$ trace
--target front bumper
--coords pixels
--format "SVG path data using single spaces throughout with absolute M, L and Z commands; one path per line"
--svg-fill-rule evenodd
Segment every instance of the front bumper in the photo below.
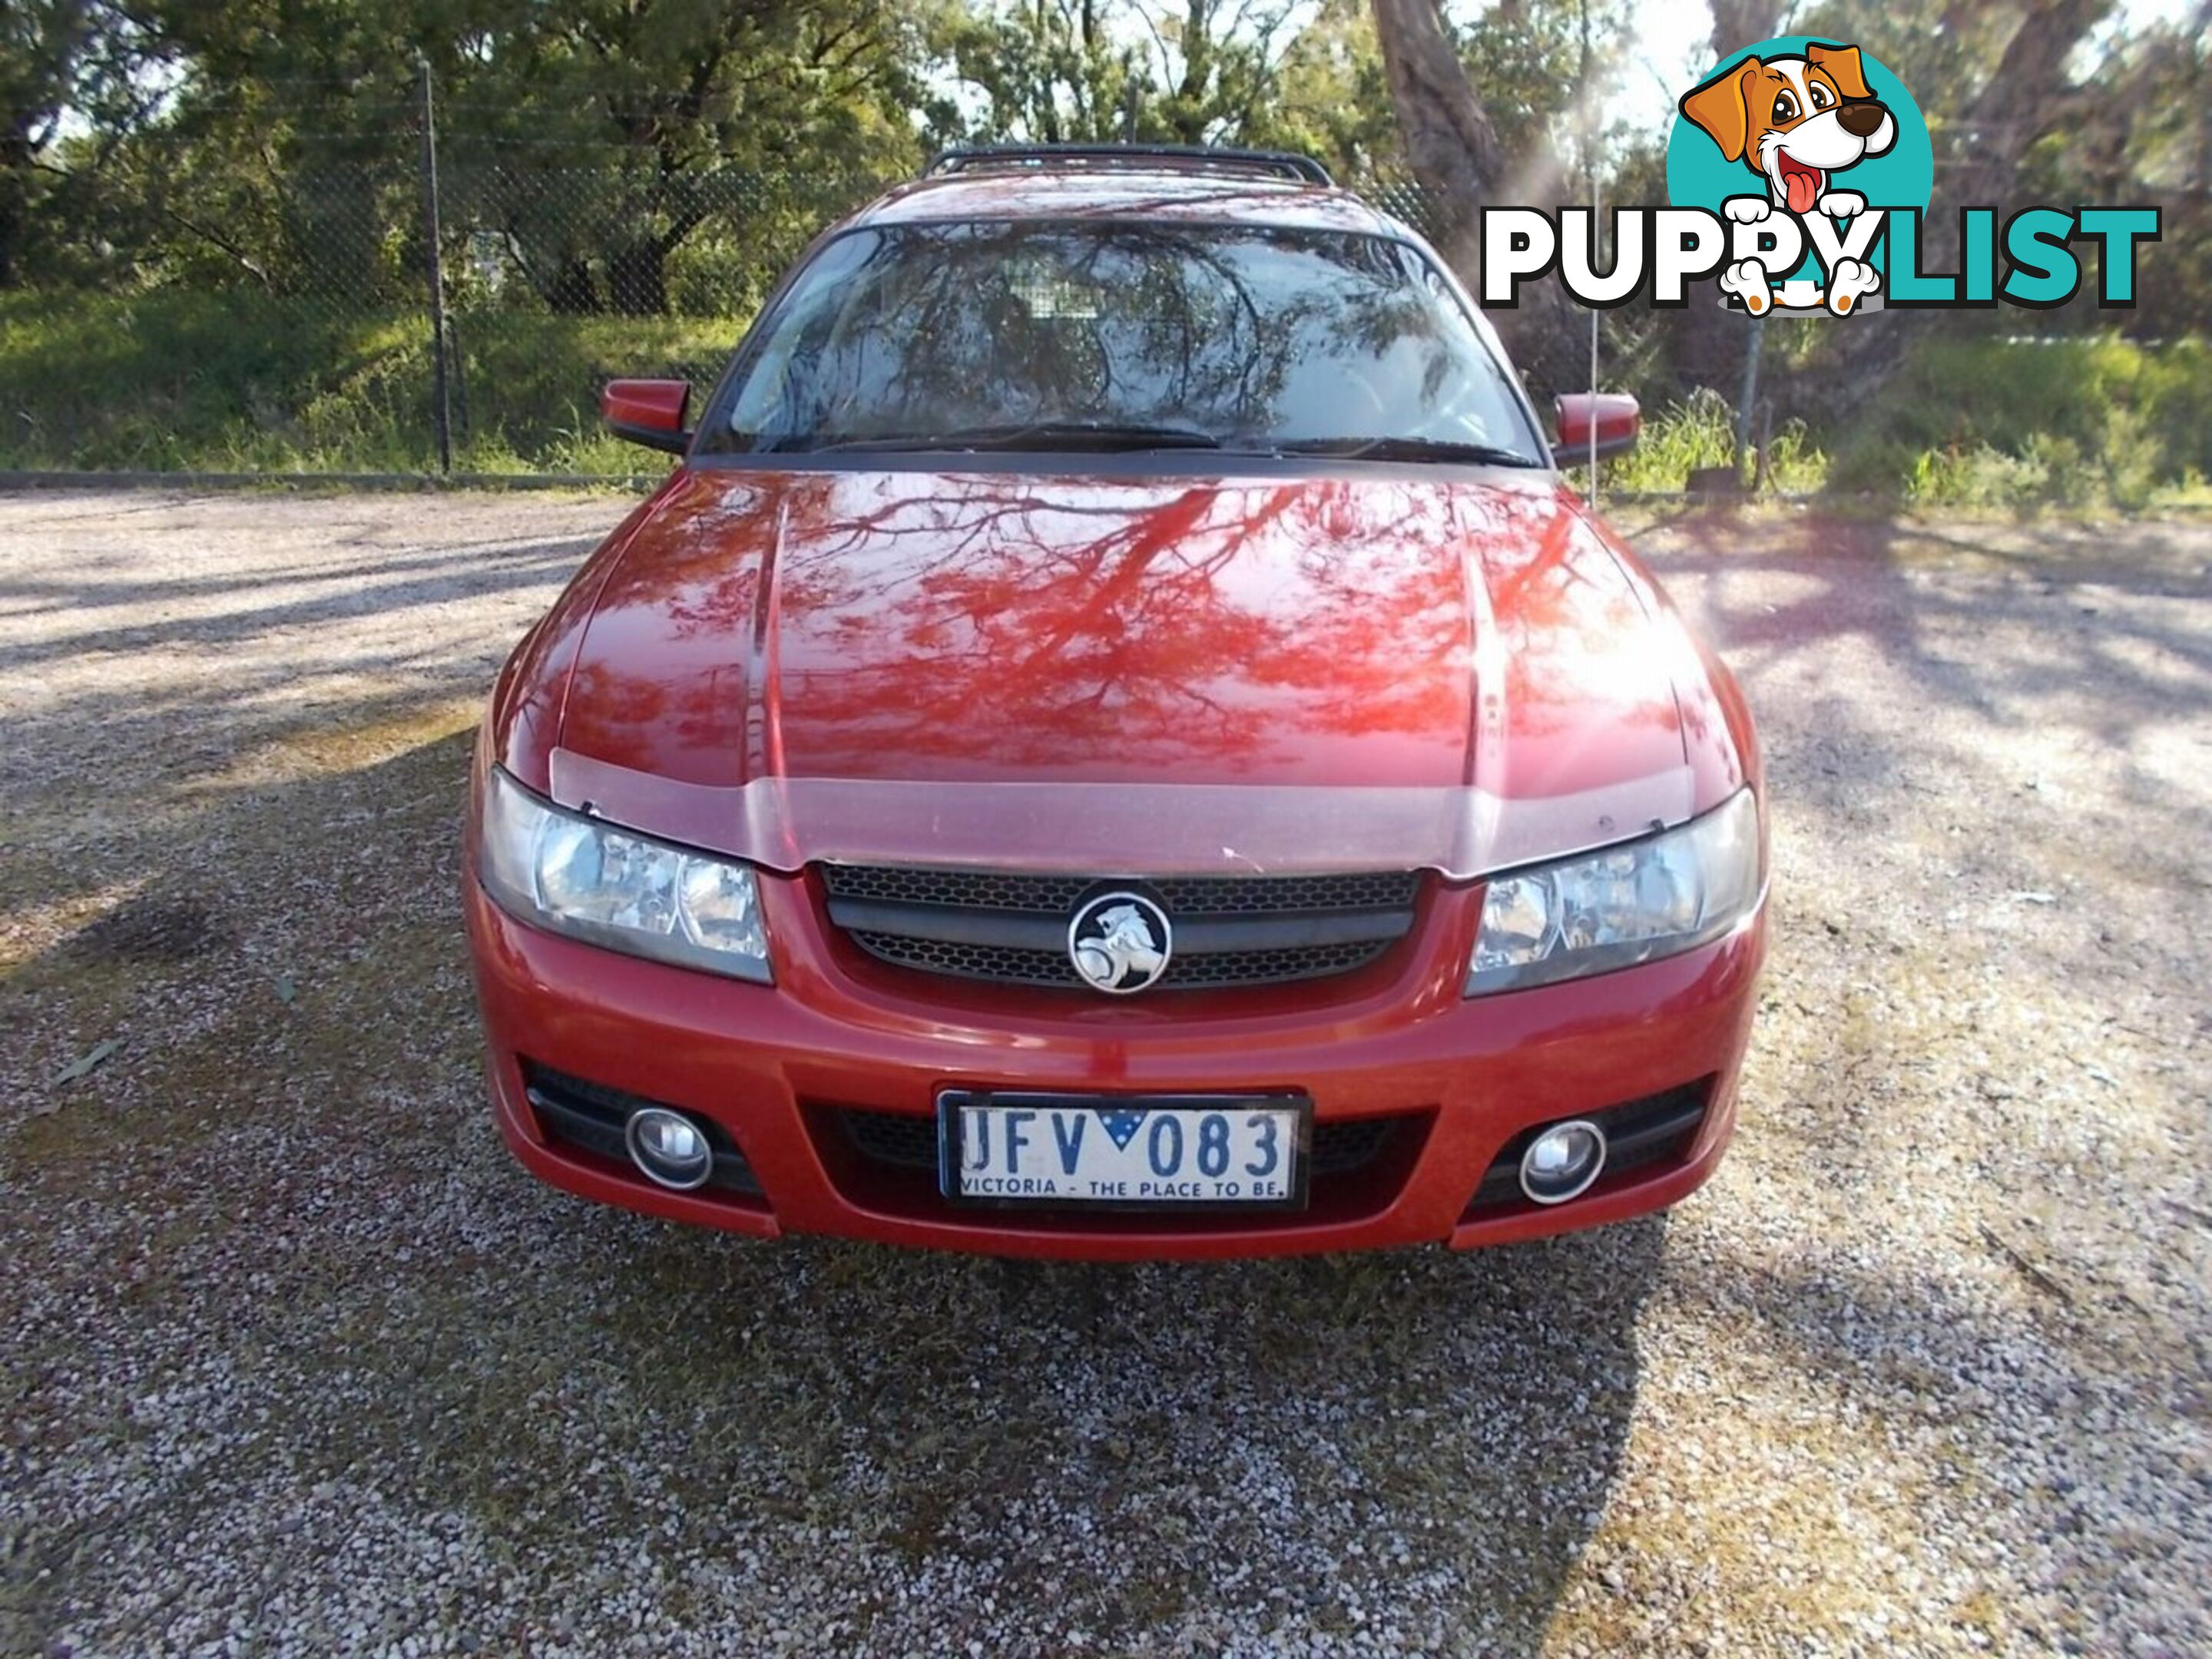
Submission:
M 763 878 L 763 904 L 775 951 L 777 985 L 767 988 L 611 953 L 516 921 L 467 878 L 465 900 L 498 1124 L 520 1161 L 548 1183 L 602 1202 L 767 1237 L 791 1231 L 1007 1255 L 1115 1259 L 1242 1256 L 1442 1242 L 1461 1248 L 1523 1239 L 1620 1219 L 1674 1204 L 1707 1179 L 1729 1137 L 1765 939 L 1764 909 L 1723 940 L 1665 962 L 1556 986 L 1463 1001 L 1459 994 L 1480 889 L 1438 890 L 1427 897 L 1415 935 L 1386 961 L 1337 985 L 1113 1001 L 957 985 L 869 963 L 826 927 L 806 878 Z M 1307 1211 L 1262 1215 L 1000 1211 L 951 1206 L 927 1173 L 870 1158 L 846 1126 L 906 1118 L 926 1126 L 947 1087 L 1146 1093 L 1302 1090 L 1313 1097 L 1316 1127 L 1395 1119 L 1382 1152 L 1316 1188 Z M 525 1065 L 687 1109 L 718 1126 L 750 1167 L 758 1191 L 672 1192 L 652 1185 L 627 1164 L 552 1134 L 527 1097 Z M 1705 1107 L 1693 1132 L 1658 1161 L 1605 1176 L 1584 1196 L 1548 1209 L 1477 1188 L 1516 1135 L 1531 1126 L 1688 1088 Z

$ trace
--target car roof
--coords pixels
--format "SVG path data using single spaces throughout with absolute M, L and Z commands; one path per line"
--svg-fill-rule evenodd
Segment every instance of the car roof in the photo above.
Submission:
M 897 186 L 847 220 L 848 228 L 951 222 L 1137 217 L 1361 233 L 1404 238 L 1411 234 L 1404 225 L 1348 191 L 1243 171 L 1134 161 L 1108 165 L 1026 162 L 975 167 L 948 174 L 926 176 Z

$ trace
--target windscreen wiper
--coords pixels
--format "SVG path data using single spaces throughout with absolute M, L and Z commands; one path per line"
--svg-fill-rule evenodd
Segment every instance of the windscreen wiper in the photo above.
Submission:
M 815 443 L 798 440 L 778 447 L 806 453 L 851 451 L 906 452 L 950 451 L 1139 451 L 1164 449 L 1218 449 L 1220 440 L 1196 428 L 1133 423 L 1072 422 L 1038 422 L 967 427 L 933 434 L 845 438 Z
M 1277 453 L 1404 461 L 1426 461 L 1531 468 L 1545 466 L 1547 463 L 1521 453 L 1500 447 L 1474 442 L 1413 437 L 1290 440 L 1272 446 Z

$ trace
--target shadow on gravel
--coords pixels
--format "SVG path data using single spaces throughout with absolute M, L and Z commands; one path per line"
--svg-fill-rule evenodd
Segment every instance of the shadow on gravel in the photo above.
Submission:
M 209 860 L 192 835 L 145 836 L 148 817 L 188 814 L 195 823 L 270 790 L 227 774 L 260 769 L 320 770 L 342 796 L 337 769 L 358 765 L 453 720 L 441 702 L 482 698 L 513 638 L 468 639 L 449 619 L 484 600 L 552 594 L 592 546 L 589 537 L 459 543 L 430 550 L 367 547 L 358 565 L 335 573 L 327 564 L 184 580 L 104 580 L 101 572 L 128 555 L 88 556 L 86 570 L 70 580 L 0 570 L 0 674 L 31 684 L 47 673 L 82 678 L 86 689 L 13 712 L 0 758 L 0 838 L 15 855 L 0 867 L 0 906 L 43 906 L 118 880 L 203 878 Z M 168 603 L 179 609 L 156 622 L 115 627 L 108 611 Z M 68 617 L 64 629 L 14 626 L 43 611 Z
M 1747 522 L 1714 516 L 1667 520 L 1667 544 L 1645 550 L 1661 578 L 1679 588 L 1680 574 L 1703 579 L 1705 603 L 1687 606 L 1747 681 L 1796 657 L 1857 641 L 1906 676 L 1931 705 L 1969 711 L 1995 726 L 2040 725 L 2056 700 L 2108 742 L 2125 742 L 2133 719 L 2169 716 L 2177 702 L 2212 712 L 2203 676 L 2212 672 L 2212 651 L 2185 615 L 2105 604 L 2097 590 L 2145 599 L 2212 596 L 2212 538 L 2172 531 L 2172 545 L 2146 530 L 2120 544 L 2139 550 L 2134 559 L 2081 531 L 1946 529 L 1893 521 Z M 2032 626 L 2039 637 L 2032 654 L 1962 653 L 1955 632 L 2008 620 Z M 1731 581 L 1737 573 L 1765 585 L 1776 573 L 1801 579 L 1796 595 L 1786 604 L 1739 605 Z M 1922 579 L 1935 570 L 1983 579 L 1941 584 Z M 2094 705 L 2081 702 L 2083 687 L 2096 687 Z
M 375 613 L 401 611 L 505 588 L 539 587 L 574 570 L 594 545 L 594 538 L 579 537 L 535 543 L 508 539 L 447 546 L 427 551 L 379 548 L 342 573 L 318 564 L 290 572 L 259 569 L 246 576 L 123 581 L 98 579 L 61 582 L 13 573 L 0 573 L 0 611 L 12 618 L 54 611 L 85 620 L 85 626 L 0 648 L 0 669 L 25 670 L 87 652 L 127 653 L 173 647 L 216 649 L 277 629 L 311 628 Z M 161 604 L 200 605 L 234 594 L 247 601 L 233 609 L 120 627 L 103 625 L 103 611 Z M 316 591 L 269 602 L 263 595 L 289 582 Z
M 285 1604 L 394 1636 L 428 1627 L 473 1632 L 495 1651 L 531 1650 L 559 1612 L 586 1652 L 628 1629 L 617 1601 L 641 1553 L 681 1578 L 657 1616 L 669 1631 L 842 1618 L 834 1651 L 875 1651 L 927 1605 L 933 1650 L 1059 1655 L 1081 1638 L 1109 1651 L 1214 1650 L 1325 1633 L 1474 1638 L 1483 1652 L 1532 1650 L 1607 1503 L 1637 1398 L 1636 1321 L 1662 1255 L 1658 1221 L 1516 1250 L 1131 1267 L 997 1262 L 813 1240 L 758 1246 L 589 1206 L 540 1187 L 511 1163 L 489 1121 L 453 881 L 466 732 L 354 771 L 217 793 L 135 842 L 144 890 L 10 976 L 0 1007 L 33 1039 L 0 1070 L 15 1097 L 52 1106 L 0 1135 L 0 1317 L 16 1335 L 0 1366 L 9 1465 L 30 1518 L 0 1566 L 0 1646 L 67 1636 L 101 1652 L 221 1639 L 221 1618 L 178 1590 L 219 1569 L 225 1606 Z M 54 1087 L 61 1066 L 104 1036 L 121 1046 L 81 1082 Z M 409 1553 L 456 1535 L 468 1546 L 434 1572 Z M 363 1533 L 398 1540 L 349 1556 Z
M 1434 1634 L 1471 1632 L 1516 1651 L 1534 1645 L 1607 1503 L 1635 1406 L 1637 1313 L 1657 1273 L 1664 1224 L 1656 1219 L 1549 1244 L 1457 1257 L 1440 1250 L 1256 1263 L 1130 1267 L 975 1261 L 813 1242 L 760 1250 L 656 1232 L 633 1243 L 602 1292 L 628 1297 L 599 1353 L 652 1417 L 690 1431 L 655 1473 L 690 1497 L 690 1514 L 790 1493 L 800 1515 L 830 1508 L 918 1577 L 1013 1598 L 1029 1630 L 1085 1630 L 1125 1650 L 1148 1650 L 1176 1631 L 1349 1634 L 1374 1621 L 1401 1629 L 1407 1598 L 1432 1612 Z M 986 1609 L 965 1596 L 944 1606 L 948 1641 L 995 1640 Z

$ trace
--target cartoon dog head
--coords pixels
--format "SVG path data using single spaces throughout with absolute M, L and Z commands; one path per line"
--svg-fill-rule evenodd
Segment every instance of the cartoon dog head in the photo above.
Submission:
M 1681 113 L 1715 140 L 1727 160 L 1741 161 L 1769 181 L 1774 199 L 1796 215 L 1808 214 L 1829 191 L 1830 176 L 1892 148 L 1898 126 L 1887 108 L 1875 98 L 1865 80 L 1858 47 L 1809 43 L 1804 54 L 1743 59 L 1692 90 L 1680 100 Z

